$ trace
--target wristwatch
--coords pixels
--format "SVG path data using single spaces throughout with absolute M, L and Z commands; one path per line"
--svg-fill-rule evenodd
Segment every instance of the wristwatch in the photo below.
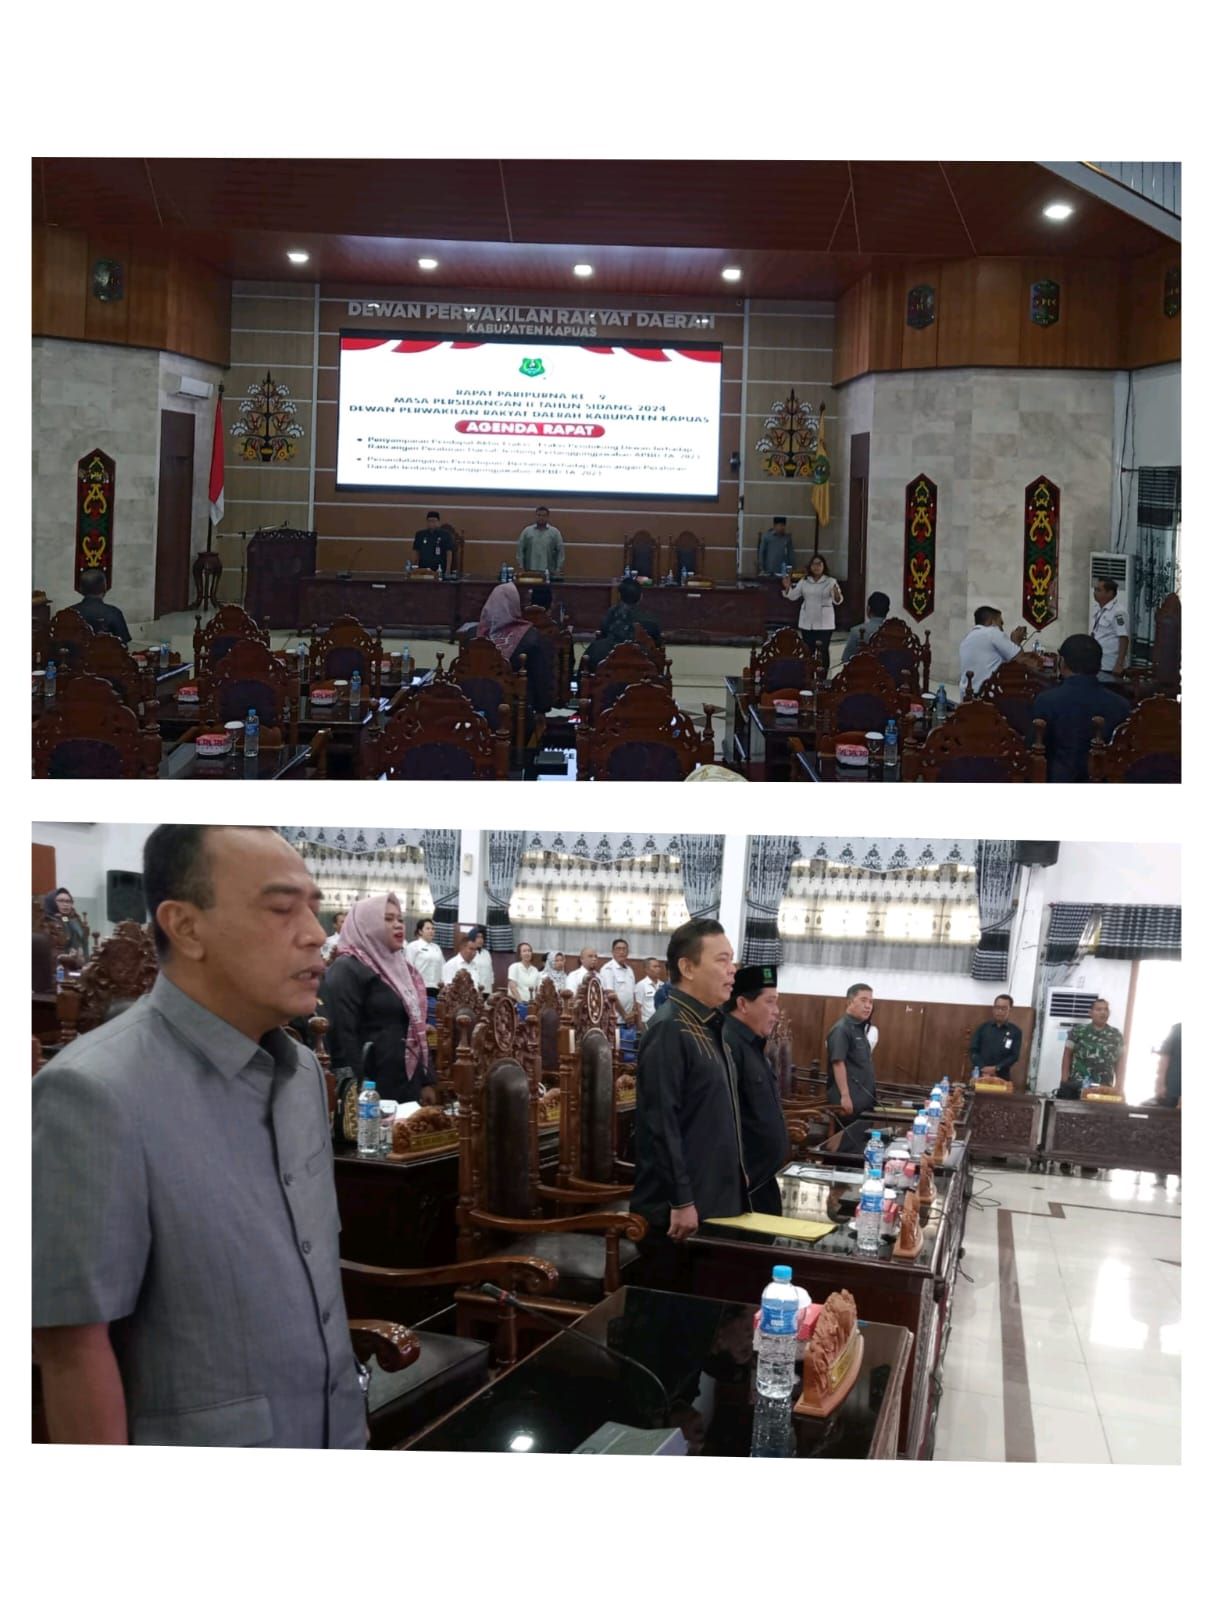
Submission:
M 355 1365 L 360 1389 L 365 1401 L 368 1397 L 371 1380 L 371 1371 L 355 1356 Z

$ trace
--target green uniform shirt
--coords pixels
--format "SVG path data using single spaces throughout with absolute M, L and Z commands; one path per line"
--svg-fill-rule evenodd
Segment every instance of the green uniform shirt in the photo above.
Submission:
M 1099 1030 L 1091 1023 L 1076 1024 L 1070 1031 L 1068 1042 L 1073 1051 L 1070 1074 L 1072 1079 L 1085 1085 L 1096 1084 L 1111 1085 L 1115 1080 L 1116 1065 L 1124 1049 L 1124 1038 L 1120 1030 L 1109 1025 Z

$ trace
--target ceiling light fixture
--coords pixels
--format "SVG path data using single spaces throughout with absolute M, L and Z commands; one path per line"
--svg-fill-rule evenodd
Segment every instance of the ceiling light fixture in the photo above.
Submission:
M 421 270 L 430 271 L 437 269 L 439 262 L 434 258 L 424 257 L 417 260 L 417 265 Z
M 509 1448 L 516 1452 L 526 1452 L 531 1450 L 536 1442 L 532 1434 L 525 1432 L 518 1432 L 509 1441 Z
M 593 275 L 594 269 L 592 265 L 584 263 L 579 263 L 574 266 L 573 271 L 574 275 L 583 278 L 587 278 Z
M 728 282 L 736 282 L 740 280 L 742 275 L 742 270 L 737 267 L 727 267 L 722 270 L 721 277 Z
M 1072 214 L 1074 207 L 1066 203 L 1059 202 L 1051 204 L 1044 209 L 1044 217 L 1054 221 L 1063 221 Z
M 301 265 L 309 262 L 310 256 L 308 252 L 296 250 L 287 251 L 288 260 L 294 264 Z

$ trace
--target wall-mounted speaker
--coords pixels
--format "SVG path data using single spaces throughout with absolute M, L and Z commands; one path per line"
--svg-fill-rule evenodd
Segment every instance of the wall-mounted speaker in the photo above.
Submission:
M 146 904 L 144 895 L 142 873 L 111 869 L 106 876 L 106 918 L 112 925 L 124 920 L 130 920 L 142 923 L 146 921 Z
M 1017 863 L 1022 865 L 1048 867 L 1057 864 L 1059 853 L 1059 841 L 1017 841 L 1015 858 Z

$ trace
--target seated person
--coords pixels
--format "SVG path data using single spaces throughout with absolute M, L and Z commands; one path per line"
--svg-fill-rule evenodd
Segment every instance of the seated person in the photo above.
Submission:
M 131 637 L 123 612 L 118 608 L 106 602 L 107 585 L 104 573 L 99 569 L 89 569 L 80 575 L 78 586 L 83 599 L 72 607 L 96 633 L 108 633 L 119 639 L 124 644 L 129 644 Z
M 844 646 L 841 659 L 843 666 L 871 639 L 883 623 L 887 620 L 890 608 L 890 600 L 888 595 L 880 591 L 875 591 L 868 597 L 865 621 L 851 628 Z
M 758 550 L 758 570 L 760 575 L 768 577 L 780 577 L 785 570 L 790 571 L 795 563 L 794 549 L 791 537 L 787 530 L 787 517 L 775 517 L 770 528 L 761 535 Z
M 961 642 L 959 684 L 962 697 L 967 687 L 967 673 L 973 672 L 972 691 L 976 696 L 986 681 L 1003 662 L 1022 656 L 1032 666 L 1032 658 L 1023 652 L 1022 647 L 1028 631 L 1024 624 L 1014 628 L 1009 637 L 1004 634 L 1002 613 L 995 607 L 979 605 L 974 614 L 974 626 Z
M 1044 719 L 1048 782 L 1087 783 L 1093 716 L 1104 717 L 1104 739 L 1109 739 L 1116 726 L 1129 714 L 1131 707 L 1123 696 L 1097 682 L 1101 659 L 1100 644 L 1088 634 L 1075 634 L 1067 638 L 1059 649 L 1061 684 L 1038 695 L 1031 708 L 1031 719 Z
M 528 605 L 551 611 L 553 602 L 553 592 L 550 584 L 536 584 L 531 587 L 528 600 Z
M 637 627 L 642 628 L 656 644 L 661 645 L 661 631 L 659 619 L 641 608 L 642 588 L 634 579 L 626 578 L 619 583 L 619 600 L 605 615 L 597 636 L 587 648 L 582 657 L 582 668 L 594 668 L 609 654 L 616 644 L 633 641 Z
M 554 675 L 551 645 L 523 616 L 519 592 L 513 581 L 494 587 L 485 603 L 477 627 L 477 637 L 488 637 L 512 668 L 518 670 L 522 655 L 526 655 L 527 695 L 528 708 L 536 715 L 545 715 L 552 705 Z
M 439 513 L 433 511 L 426 514 L 426 526 L 415 533 L 413 540 L 414 558 L 418 567 L 427 570 L 440 571 L 444 576 L 449 573 L 454 547 L 452 531 L 448 524 L 443 523 Z

